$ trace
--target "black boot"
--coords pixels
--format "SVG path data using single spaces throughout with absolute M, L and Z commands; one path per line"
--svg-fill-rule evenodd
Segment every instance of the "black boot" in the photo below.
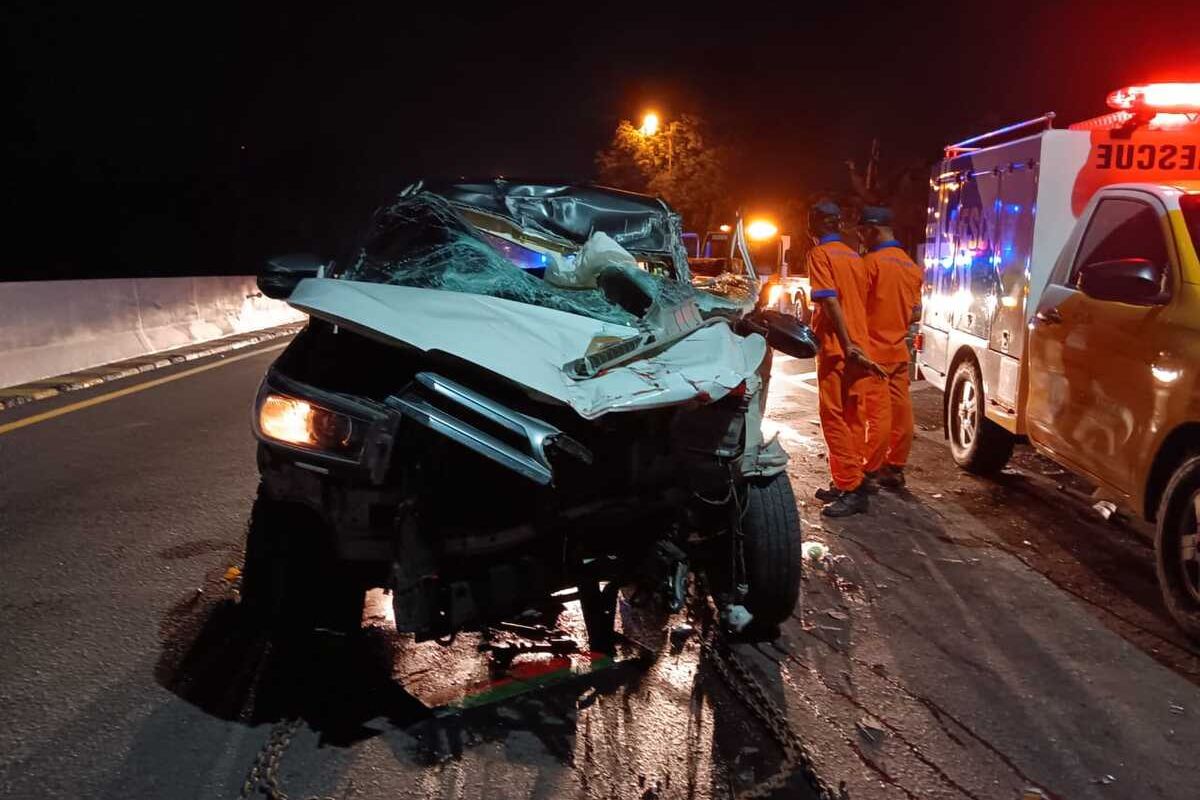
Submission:
M 831 483 L 829 487 L 819 489 L 814 493 L 816 498 L 821 501 L 826 503 L 835 501 L 843 495 L 843 491 Z
M 822 510 L 822 515 L 831 518 L 839 518 L 867 512 L 869 508 L 869 497 L 863 486 L 849 492 L 845 492 L 837 499 L 825 506 Z
M 904 489 L 906 482 L 905 476 L 902 467 L 888 466 L 879 471 L 878 484 L 883 487 L 894 490 Z

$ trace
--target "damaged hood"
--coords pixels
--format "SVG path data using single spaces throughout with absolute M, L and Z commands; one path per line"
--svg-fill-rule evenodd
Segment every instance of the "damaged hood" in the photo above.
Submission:
M 547 307 L 487 295 L 341 279 L 315 278 L 302 281 L 288 300 L 293 307 L 366 336 L 429 351 L 450 354 L 567 405 L 589 420 L 609 412 L 651 409 L 696 400 L 717 400 L 756 374 L 768 346 L 761 335 L 737 335 L 725 320 L 713 320 L 652 356 L 611 368 L 592 378 L 577 379 L 564 372 L 564 365 L 585 355 L 596 337 L 630 338 L 640 332 L 635 327 Z

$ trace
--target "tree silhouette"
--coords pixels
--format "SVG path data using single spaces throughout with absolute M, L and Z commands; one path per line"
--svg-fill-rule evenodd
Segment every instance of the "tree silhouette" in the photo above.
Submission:
M 686 229 L 704 231 L 713 227 L 726 199 L 726 154 L 723 148 L 706 141 L 704 121 L 696 115 L 684 114 L 652 135 L 645 135 L 628 120 L 620 121 L 609 145 L 598 153 L 595 160 L 600 182 L 610 186 L 659 196 L 682 215 Z

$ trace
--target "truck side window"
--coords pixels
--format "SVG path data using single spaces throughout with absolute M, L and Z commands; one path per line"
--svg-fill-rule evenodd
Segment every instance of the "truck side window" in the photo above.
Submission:
M 1145 259 L 1159 266 L 1168 265 L 1168 255 L 1163 231 L 1157 214 L 1153 208 L 1145 203 L 1129 199 L 1113 198 L 1101 201 L 1097 206 L 1080 245 L 1068 282 L 1069 286 L 1076 286 L 1079 272 L 1082 266 L 1091 263 L 1130 258 Z

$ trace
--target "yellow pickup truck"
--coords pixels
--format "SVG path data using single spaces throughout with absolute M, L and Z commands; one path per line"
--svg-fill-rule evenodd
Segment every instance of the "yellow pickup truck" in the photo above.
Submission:
M 927 280 L 918 359 L 921 374 L 945 393 L 945 429 L 956 461 L 965 469 L 983 474 L 1003 468 L 1021 436 L 1047 457 L 1090 480 L 1156 526 L 1157 570 L 1164 603 L 1189 635 L 1200 638 L 1200 286 L 1200 84 L 1161 84 L 1123 89 L 1109 96 L 1115 112 L 1057 131 L 1050 115 L 949 146 L 934 174 L 924 259 Z M 1153 100 L 1168 97 L 1165 109 Z

